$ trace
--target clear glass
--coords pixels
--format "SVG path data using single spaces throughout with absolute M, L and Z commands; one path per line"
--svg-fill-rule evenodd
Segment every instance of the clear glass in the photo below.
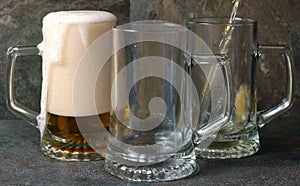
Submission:
M 123 179 L 135 181 L 163 181 L 179 179 L 191 175 L 197 171 L 196 158 L 192 139 L 193 135 L 192 119 L 195 119 L 192 107 L 196 105 L 198 110 L 198 97 L 189 73 L 190 55 L 187 50 L 188 42 L 188 29 L 180 25 L 161 21 L 140 21 L 118 26 L 113 31 L 114 49 L 115 53 L 112 62 L 112 94 L 110 135 L 107 151 L 105 167 L 110 173 Z M 222 118 L 218 122 L 208 123 L 197 129 L 203 136 L 211 135 L 208 130 L 224 123 L 225 116 L 224 111 L 215 118 Z M 221 62 L 210 62 L 209 67 L 224 69 Z M 229 89 L 224 80 L 221 86 L 225 87 L 225 92 Z M 225 71 L 218 71 L 225 78 Z M 228 97 L 223 102 L 228 104 Z M 212 92 L 217 91 L 212 88 Z
M 232 113 L 230 121 L 221 129 L 216 137 L 211 144 L 207 147 L 204 142 L 196 146 L 196 151 L 197 155 L 207 158 L 218 158 L 222 159 L 229 158 L 238 158 L 248 156 L 257 152 L 260 144 L 259 142 L 258 127 L 262 127 L 266 123 L 288 109 L 292 105 L 293 95 L 293 72 L 290 50 L 284 46 L 259 46 L 256 39 L 257 29 L 257 24 L 254 20 L 246 19 L 236 18 L 232 24 L 233 28 L 226 54 L 221 54 L 227 56 L 230 69 L 231 90 L 232 102 Z M 278 53 L 284 55 L 287 73 L 286 80 L 286 97 L 282 99 L 281 103 L 267 110 L 258 112 L 256 94 L 257 90 L 256 79 L 256 71 L 259 55 L 262 53 Z M 223 34 L 225 29 L 228 25 L 229 18 L 193 18 L 188 21 L 188 28 L 201 38 L 215 54 L 220 54 L 220 50 L 219 44 L 223 38 Z M 209 97 L 210 91 L 202 92 L 202 97 Z M 192 55 L 203 55 L 196 53 L 192 53 Z

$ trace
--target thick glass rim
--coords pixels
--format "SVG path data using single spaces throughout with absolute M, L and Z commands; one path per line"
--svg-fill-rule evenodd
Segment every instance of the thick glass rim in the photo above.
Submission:
M 186 32 L 187 30 L 187 28 L 183 25 L 178 24 L 170 22 L 159 20 L 143 20 L 141 21 L 137 21 L 124 24 L 113 27 L 113 30 L 121 31 L 123 32 L 142 33 L 171 33 Z
M 195 18 L 190 18 L 188 21 L 188 25 L 198 24 L 209 25 L 228 25 L 229 23 L 229 17 L 197 17 Z M 236 17 L 231 25 L 236 26 L 254 25 L 258 24 L 257 23 L 256 21 L 252 19 L 248 19 Z

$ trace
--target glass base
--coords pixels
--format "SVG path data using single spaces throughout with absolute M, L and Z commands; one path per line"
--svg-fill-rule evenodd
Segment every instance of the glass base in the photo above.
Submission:
M 197 173 L 198 169 L 196 162 L 196 158 L 195 153 L 187 158 L 171 158 L 163 162 L 146 166 L 129 166 L 106 160 L 105 165 L 106 170 L 113 175 L 123 179 L 140 182 L 143 181 L 148 182 L 169 181 L 183 178 L 191 175 Z
M 226 140 L 216 139 L 211 143 L 208 147 L 204 148 L 201 147 L 201 144 L 195 147 L 197 157 L 201 157 L 211 159 L 222 159 L 239 158 L 246 157 L 254 154 L 258 151 L 260 146 L 258 134 L 256 130 L 253 130 L 250 135 L 248 134 L 246 139 L 234 137 L 232 138 L 226 136 Z
M 85 142 L 83 143 L 76 143 L 64 140 L 64 139 L 59 138 L 55 138 L 55 136 L 44 135 L 42 140 L 41 149 L 42 151 L 45 155 L 55 159 L 66 161 L 89 161 L 100 160 L 104 159 L 101 155 L 96 152 L 90 145 Z

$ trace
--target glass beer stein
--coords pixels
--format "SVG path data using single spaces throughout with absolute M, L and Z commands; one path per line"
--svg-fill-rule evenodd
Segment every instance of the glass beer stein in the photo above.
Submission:
M 200 83 L 206 79 L 204 71 L 198 70 L 202 78 L 197 81 L 193 82 L 188 71 L 190 64 L 190 55 L 187 49 L 190 31 L 183 26 L 162 21 L 153 21 L 134 22 L 113 28 L 113 46 L 115 51 L 112 61 L 111 124 L 109 130 L 111 134 L 109 138 L 105 163 L 106 170 L 112 174 L 121 178 L 134 181 L 163 181 L 179 179 L 190 175 L 197 171 L 196 159 L 193 142 L 193 119 L 199 119 L 193 115 L 200 114 L 198 95 L 194 83 Z M 225 97 L 219 103 L 222 111 L 212 107 L 213 120 L 198 128 L 196 133 L 201 137 L 198 142 L 211 135 L 227 121 L 229 114 L 229 88 L 226 69 L 221 60 L 213 57 L 201 62 L 209 67 L 218 69 L 217 73 L 222 77 L 220 81 L 211 82 L 210 91 L 214 93 L 222 92 Z M 196 36 L 200 45 L 204 43 Z M 213 96 L 212 100 L 216 101 L 218 96 Z
M 208 147 L 200 144 L 196 147 L 197 155 L 207 158 L 218 158 L 222 159 L 229 158 L 238 158 L 248 156 L 257 152 L 260 146 L 259 139 L 258 128 L 262 127 L 271 120 L 288 109 L 292 105 L 293 95 L 293 82 L 292 65 L 290 49 L 285 46 L 273 46 L 259 45 L 257 42 L 257 24 L 254 20 L 237 18 L 233 21 L 232 25 L 228 25 L 229 18 L 193 18 L 188 21 L 189 29 L 196 34 L 206 43 L 213 53 L 218 54 L 222 51 L 228 58 L 228 62 L 230 65 L 230 74 L 232 82 L 231 90 L 232 102 L 232 113 L 230 119 L 226 125 L 221 129 L 216 137 Z M 282 55 L 284 59 L 286 71 L 286 97 L 282 99 L 281 103 L 269 109 L 261 111 L 257 111 L 257 78 L 256 69 L 259 62 L 259 57 L 263 54 L 267 55 L 272 54 Z M 231 33 L 227 34 L 227 38 L 224 38 L 224 32 L 228 27 L 232 26 Z M 209 91 L 201 93 L 205 97 L 211 95 Z M 210 79 L 214 79 L 213 70 L 210 73 Z M 195 52 L 192 55 L 196 56 L 200 54 Z M 207 113 L 210 112 L 208 108 Z
M 7 52 L 8 59 L 7 68 L 7 105 L 9 110 L 39 128 L 41 135 L 41 148 L 44 154 L 52 158 L 69 161 L 85 161 L 102 159 L 103 157 L 94 150 L 86 141 L 83 137 L 76 123 L 78 117 L 81 121 L 91 125 L 94 117 L 99 117 L 106 126 L 109 127 L 110 93 L 110 65 L 104 69 L 106 76 L 98 79 L 98 85 L 97 90 L 102 91 L 98 95 L 103 96 L 98 98 L 98 112 L 90 111 L 89 105 L 85 105 L 85 97 L 82 98 L 81 110 L 74 112 L 73 103 L 73 85 L 75 77 L 75 73 L 81 58 L 88 48 L 95 40 L 108 31 L 116 24 L 116 18 L 112 13 L 101 11 L 63 11 L 50 13 L 43 18 L 43 42 L 36 47 L 14 46 L 9 48 Z M 14 95 L 14 68 L 17 62 L 17 58 L 28 55 L 42 55 L 42 73 L 43 79 L 41 97 L 41 110 L 39 114 L 32 111 L 16 101 Z M 87 71 L 81 79 L 87 78 L 90 74 Z M 80 92 L 84 95 L 86 90 L 81 86 Z

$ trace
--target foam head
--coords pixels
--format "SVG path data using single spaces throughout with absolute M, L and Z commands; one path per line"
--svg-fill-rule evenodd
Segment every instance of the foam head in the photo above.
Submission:
M 116 16 L 111 13 L 103 11 L 88 11 L 82 10 L 80 11 L 68 11 L 52 12 L 46 15 L 43 19 L 43 24 L 84 24 L 99 23 L 112 22 L 116 22 L 117 19 Z
M 41 105 L 41 110 L 45 109 L 50 113 L 66 116 L 74 116 L 73 100 L 72 99 L 74 78 L 75 80 L 76 69 L 79 65 L 81 58 L 91 44 L 98 38 L 106 32 L 111 30 L 113 26 L 115 26 L 117 19 L 113 14 L 103 11 L 62 11 L 60 12 L 52 12 L 46 15 L 43 19 L 43 41 L 40 45 L 40 47 L 43 52 L 43 81 Z M 106 70 L 107 77 L 100 79 L 100 84 L 103 91 L 109 91 L 104 95 L 110 95 L 110 68 L 108 66 Z M 105 108 L 100 108 L 97 110 L 105 110 L 109 111 L 109 103 L 105 103 L 111 98 L 95 98 L 99 100 L 104 102 L 98 106 L 105 105 Z M 78 112 L 80 116 L 89 115 L 95 113 L 93 111 L 89 111 L 90 108 L 82 107 L 82 113 Z M 88 71 L 85 78 L 88 79 L 89 73 Z M 83 88 L 82 91 L 90 91 Z

